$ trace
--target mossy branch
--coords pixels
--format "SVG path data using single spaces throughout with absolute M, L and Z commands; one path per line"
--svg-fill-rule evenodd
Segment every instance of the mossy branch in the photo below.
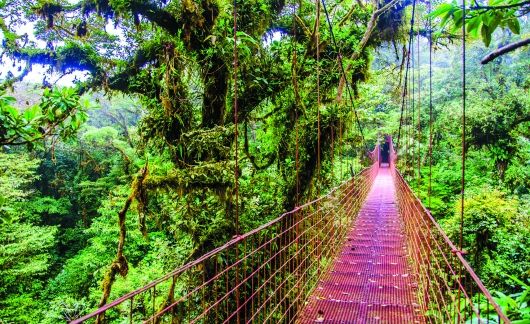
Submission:
M 398 0 L 392 0 L 384 6 L 380 8 L 377 0 L 373 0 L 372 3 L 374 10 L 367 24 L 367 27 L 365 32 L 355 51 L 354 51 L 350 57 L 351 62 L 360 59 L 372 35 L 377 24 L 377 21 L 380 16 L 391 8 L 398 3 Z M 338 90 L 339 96 L 337 96 L 337 101 L 341 102 L 341 97 L 343 92 L 343 88 L 345 85 L 344 74 L 340 80 Z M 351 70 L 352 64 L 350 63 L 345 69 L 346 74 Z
M 233 185 L 233 179 L 234 161 L 222 161 L 224 162 L 203 163 L 195 166 L 191 166 L 185 169 L 177 169 L 172 171 L 166 175 L 162 176 L 151 176 L 146 179 L 143 184 L 146 190 L 157 190 L 162 189 L 171 190 L 175 190 L 182 194 L 198 189 L 213 189 L 211 190 L 222 192 Z
M 107 302 L 111 292 L 112 286 L 116 279 L 116 275 L 118 274 L 125 278 L 128 272 L 128 263 L 123 251 L 125 243 L 126 233 L 126 215 L 133 201 L 138 197 L 138 193 L 141 189 L 148 174 L 148 168 L 146 164 L 140 171 L 139 174 L 133 183 L 131 192 L 126 201 L 122 209 L 118 213 L 119 237 L 116 257 L 112 263 L 102 282 L 102 289 L 103 291 L 99 306 L 100 307 L 104 306 Z M 96 318 L 96 323 L 102 323 L 104 315 L 102 314 Z

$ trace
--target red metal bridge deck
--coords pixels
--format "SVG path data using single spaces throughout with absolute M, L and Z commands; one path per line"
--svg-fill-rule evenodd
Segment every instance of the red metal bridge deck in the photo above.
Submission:
M 331 271 L 322 278 L 307 303 L 299 321 L 305 323 L 424 323 L 416 295 L 417 285 L 409 263 L 403 221 L 399 215 L 394 181 L 389 168 L 381 168 L 366 200 L 343 245 L 341 253 L 332 266 Z

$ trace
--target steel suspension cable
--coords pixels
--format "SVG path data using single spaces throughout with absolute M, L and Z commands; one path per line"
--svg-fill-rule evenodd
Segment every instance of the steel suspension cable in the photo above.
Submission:
M 331 152 L 331 162 L 330 160 L 331 166 L 331 177 L 333 183 L 334 175 L 334 167 L 333 169 L 334 161 L 334 152 L 335 146 L 334 148 L 335 142 L 335 135 L 334 126 L 332 123 L 331 127 L 330 132 L 331 130 L 331 148 L 330 146 Z
M 296 209 L 300 204 L 300 183 L 299 170 L 300 166 L 299 157 L 299 120 L 298 111 L 299 107 L 297 102 L 295 112 L 296 123 L 295 121 L 296 145 L 296 155 L 295 160 L 296 166 Z M 299 217 L 300 213 L 294 213 L 294 217 L 296 225 L 295 236 L 296 246 L 297 252 L 295 256 L 295 261 L 293 264 L 294 269 L 291 270 L 291 273 L 294 273 L 296 277 L 300 278 L 300 267 L 294 264 L 300 264 L 300 260 L 299 255 L 300 249 L 299 245 L 300 241 L 299 237 L 300 237 Z M 296 16 L 296 11 L 293 7 L 293 26 L 294 31 L 293 33 L 294 37 L 293 68 L 293 72 L 296 74 L 293 76 L 295 84 L 293 86 L 297 86 L 297 39 Z M 302 4 L 302 0 L 299 0 L 298 5 L 298 11 L 301 12 Z M 295 286 L 297 291 L 300 289 L 299 282 L 297 281 Z M 298 101 L 297 95 L 295 92 L 295 102 Z M 294 2 L 296 7 L 296 0 Z M 297 91 L 296 89 L 293 90 Z
M 432 184 L 432 157 L 433 135 L 433 117 L 432 94 L 432 52 L 433 48 L 432 43 L 432 17 L 429 15 L 432 11 L 432 4 L 431 0 L 428 0 L 428 10 L 429 42 L 429 153 L 429 172 L 428 195 L 428 205 L 430 210 L 431 208 Z
M 293 14 L 292 25 L 293 39 L 291 43 L 293 52 L 292 66 L 293 88 L 295 104 L 295 152 L 296 190 L 296 195 L 295 202 L 296 206 L 299 206 L 300 190 L 299 167 L 299 125 L 298 118 L 299 120 L 298 110 L 300 107 L 298 106 L 297 89 L 297 47 L 296 42 L 297 42 L 296 13 L 296 1 L 293 1 Z M 298 8 L 299 11 L 301 6 L 301 1 Z
M 363 130 L 354 102 L 354 97 L 351 91 L 351 85 L 347 76 L 344 66 L 341 51 L 338 45 L 334 34 L 332 25 L 328 10 L 326 4 L 325 0 L 322 0 L 322 4 L 325 15 L 333 44 L 338 54 L 339 66 L 346 85 L 346 87 L 350 100 L 355 119 L 361 136 L 363 147 L 366 151 L 367 147 Z
M 352 146 L 351 146 L 353 153 L 353 160 L 351 166 L 350 172 L 352 177 L 355 175 L 355 170 L 357 167 L 357 163 L 356 163 L 358 159 L 357 156 L 357 150 L 354 141 L 352 141 Z M 357 128 L 356 128 L 352 126 L 351 129 L 351 135 L 352 139 L 355 139 L 357 135 Z M 355 125 L 355 118 L 354 114 L 351 114 L 351 125 Z M 359 170 L 360 168 L 360 163 L 359 165 Z
M 235 166 L 234 170 L 235 190 L 235 221 L 236 235 L 239 235 L 239 181 L 238 158 L 238 91 L 237 82 L 238 60 L 237 37 L 237 0 L 233 0 L 233 38 L 234 42 L 233 53 L 233 111 L 234 125 L 235 147 Z
M 412 115 L 408 124 L 409 128 L 409 141 L 407 144 L 407 150 L 410 154 L 409 177 L 410 180 L 414 179 L 415 172 L 414 171 L 414 138 L 415 133 L 414 122 L 416 115 L 416 79 L 414 74 L 414 70 L 416 67 L 416 60 L 414 56 L 414 38 L 412 38 L 412 43 L 411 50 L 410 54 L 412 67 L 411 68 L 411 81 L 410 85 L 411 91 L 411 99 L 410 104 Z
M 343 176 L 343 155 L 342 157 L 343 151 L 343 118 L 342 114 L 339 114 L 339 162 L 340 168 L 339 173 L 340 171 L 339 183 L 342 182 Z
M 465 27 L 466 17 L 466 5 L 465 0 L 462 0 L 462 72 L 462 77 L 461 81 L 462 91 L 462 120 L 461 142 L 462 148 L 461 157 L 462 161 L 461 174 L 461 195 L 460 199 L 461 203 L 460 208 L 460 219 L 459 248 L 461 254 L 463 250 L 463 237 L 464 221 L 465 177 L 466 147 L 466 71 L 466 39 L 465 41 L 466 33 Z M 462 285 L 462 281 L 465 276 L 463 275 L 461 267 L 459 270 L 459 284 Z M 461 297 L 460 290 L 458 296 L 458 307 L 460 310 Z M 459 314 L 459 320 L 460 318 L 460 312 Z
M 320 16 L 320 0 L 315 0 L 316 4 L 316 19 L 315 23 L 316 43 L 316 59 L 317 71 L 316 69 L 317 77 L 317 125 L 318 129 L 317 150 L 317 160 L 318 184 L 317 193 L 319 197 L 321 193 L 321 183 L 322 185 L 321 176 L 321 124 L 321 115 L 320 111 L 321 105 L 320 82 Z M 321 246 L 319 243 L 316 248 L 318 261 L 320 261 L 321 255 Z M 321 274 L 321 270 L 319 267 L 317 270 L 317 275 L 319 278 Z M 321 216 L 323 215 L 319 214 L 319 223 L 322 219 Z
M 417 0 L 413 0 L 412 14 L 410 24 L 409 38 L 407 54 L 407 59 L 405 73 L 404 83 L 402 96 L 402 100 L 400 122 L 398 134 L 398 139 L 396 145 L 396 149 L 398 150 L 400 146 L 401 131 L 403 124 L 403 115 L 405 107 L 405 98 L 407 94 L 408 73 L 410 65 L 410 59 L 411 47 L 413 36 L 413 30 L 415 17 L 416 1 Z
M 408 136 L 409 134 L 408 129 L 408 125 L 410 110 L 410 93 L 409 89 L 410 85 L 408 81 L 409 77 L 407 72 L 407 78 L 405 82 L 405 90 L 404 90 L 406 94 L 404 97 L 404 107 L 405 113 L 403 129 L 404 127 L 404 140 L 405 146 L 404 155 L 405 159 L 404 170 L 404 174 L 405 178 L 407 176 L 408 162 L 409 141 Z
M 240 232 L 239 215 L 239 176 L 238 153 L 238 89 L 237 84 L 238 60 L 237 37 L 237 0 L 233 0 L 233 37 L 234 41 L 233 56 L 233 102 L 234 124 L 235 157 L 234 175 L 235 185 L 235 226 L 236 236 L 239 236 Z M 240 306 L 239 303 L 240 298 L 239 285 L 239 267 L 235 267 L 236 305 L 238 310 Z M 240 324 L 240 312 L 237 312 L 236 319 L 236 323 Z M 236 249 L 236 259 L 239 259 L 239 251 Z
M 419 190 L 421 183 L 421 72 L 420 49 L 420 33 L 418 33 L 418 38 L 416 42 L 417 49 L 418 55 L 418 63 L 417 61 L 418 69 L 418 124 L 418 128 L 417 132 L 418 134 L 417 143 L 418 147 L 418 151 L 416 152 L 418 161 L 418 176 L 417 180 L 418 184 L 417 185 Z M 418 31 L 420 26 L 419 19 L 418 21 Z
M 462 160 L 461 177 L 461 189 L 460 232 L 460 241 L 459 247 L 461 251 L 463 247 L 463 238 L 464 216 L 465 181 L 466 161 L 466 29 L 465 31 L 466 15 L 465 0 L 462 0 L 462 8 L 463 12 L 462 17 L 462 81 L 462 132 L 461 136 L 462 146 L 462 152 L 461 156 Z
M 316 37 L 316 61 L 317 89 L 317 128 L 318 132 L 317 143 L 317 178 L 319 182 L 317 190 L 318 195 L 320 195 L 320 184 L 321 162 L 321 158 L 320 154 L 321 146 L 321 124 L 320 126 L 321 118 L 320 109 L 321 105 L 320 82 L 320 19 L 320 0 L 316 0 L 316 19 L 315 23 L 316 27 L 315 29 Z

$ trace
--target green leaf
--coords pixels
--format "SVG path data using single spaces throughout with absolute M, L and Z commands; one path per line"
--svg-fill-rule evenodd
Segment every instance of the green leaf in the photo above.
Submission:
M 16 99 L 14 97 L 10 96 L 4 96 L 3 93 L 0 93 L 0 106 L 7 105 L 11 105 L 16 102 Z
M 512 275 L 510 275 L 508 274 L 507 276 L 522 287 L 526 289 L 530 289 L 530 285 L 527 284 L 521 280 L 516 277 Z
M 14 108 L 9 106 L 5 106 L 3 110 L 9 114 L 13 120 L 15 120 L 19 118 L 19 114 L 17 110 Z
M 477 37 L 478 36 L 480 24 L 482 23 L 482 20 L 480 16 L 477 16 L 473 18 L 469 20 L 468 20 L 466 28 L 468 33 L 470 33 L 473 37 Z
M 453 7 L 451 4 L 447 3 L 443 3 L 438 6 L 437 7 L 434 11 L 429 14 L 429 16 L 433 18 L 442 16 L 443 14 L 447 13 L 453 9 Z
M 482 18 L 482 22 L 486 25 L 490 26 L 492 22 L 493 18 L 493 16 L 492 12 L 487 12 L 478 16 Z
M 520 25 L 519 20 L 515 17 L 511 17 L 508 21 L 507 19 L 507 24 L 512 33 L 516 34 L 520 34 Z
M 462 18 L 464 11 L 460 9 L 458 10 L 456 10 L 453 14 L 453 22 L 454 28 L 455 30 L 461 27 L 463 23 Z
M 491 41 L 491 33 L 492 33 L 488 26 L 489 25 L 483 24 L 481 29 L 481 33 L 482 39 L 487 48 L 490 45 Z
M 40 108 L 38 105 L 35 105 L 30 108 L 29 108 L 24 111 L 23 118 L 29 123 L 31 122 L 38 117 L 40 117 L 41 113 Z
M 496 12 L 498 13 L 494 13 L 492 20 L 488 27 L 489 31 L 490 29 L 490 34 L 493 33 L 498 26 L 501 21 L 502 21 L 503 17 L 502 13 Z
M 512 323 L 515 324 L 530 324 L 530 319 L 523 319 L 519 320 L 513 320 Z
M 453 11 L 449 11 L 451 12 L 447 12 L 445 16 L 442 19 L 440 23 L 440 28 L 444 28 L 447 23 L 448 23 L 449 19 L 449 18 L 453 17 Z

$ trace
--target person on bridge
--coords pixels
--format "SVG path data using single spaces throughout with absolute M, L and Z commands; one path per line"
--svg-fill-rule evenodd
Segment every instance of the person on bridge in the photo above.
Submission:
M 385 139 L 383 144 L 381 145 L 380 152 L 381 150 L 380 155 L 381 159 L 380 160 L 380 167 L 381 165 L 381 164 L 385 163 L 389 165 L 390 157 L 390 137 L 387 135 L 385 135 L 384 138 Z

